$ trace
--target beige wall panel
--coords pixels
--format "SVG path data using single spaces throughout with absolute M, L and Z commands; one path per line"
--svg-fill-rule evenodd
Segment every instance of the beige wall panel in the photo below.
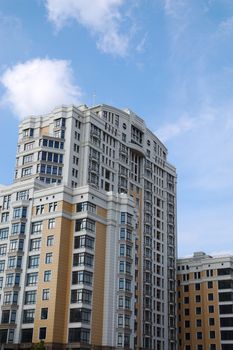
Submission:
M 41 136 L 45 135 L 49 135 L 49 126 L 45 126 L 47 127 L 42 127 L 40 130 L 40 134 Z
M 40 267 L 38 285 L 36 310 L 34 328 L 33 342 L 39 342 L 39 327 L 47 327 L 46 341 L 49 343 L 51 342 L 62 343 L 66 342 L 69 297 L 70 283 L 70 277 L 72 254 L 72 239 L 73 235 L 71 231 L 71 221 L 60 217 L 56 219 L 56 225 L 54 229 L 48 229 L 48 220 L 44 220 L 40 259 Z M 48 307 L 48 320 L 40 320 L 41 307 Z M 42 301 L 42 291 L 45 287 L 50 289 L 50 297 L 48 301 Z M 52 277 L 50 282 L 44 282 L 44 270 L 52 270 Z M 53 257 L 52 264 L 45 264 L 45 257 L 48 252 L 53 252 Z M 50 235 L 54 235 L 54 245 L 47 247 L 47 237 Z
M 63 201 L 64 202 L 60 202 L 58 203 L 59 209 L 60 210 L 70 213 L 74 212 L 75 210 L 75 205 L 73 205 L 67 202 Z
M 103 320 L 104 290 L 105 265 L 105 257 L 106 235 L 106 226 L 100 223 L 96 222 L 96 234 L 95 251 L 94 274 L 93 297 L 92 318 L 92 322 L 91 343 L 94 345 L 102 345 Z
M 97 215 L 105 218 L 107 217 L 107 210 L 103 208 L 97 206 Z

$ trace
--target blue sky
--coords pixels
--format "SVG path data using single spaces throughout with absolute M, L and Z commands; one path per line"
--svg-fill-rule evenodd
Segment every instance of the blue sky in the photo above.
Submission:
M 164 141 L 169 151 L 169 161 L 177 167 L 178 177 L 178 230 L 179 256 L 186 256 L 197 250 L 203 250 L 211 254 L 233 252 L 233 188 L 232 184 L 233 164 L 233 0 L 31 0 L 1 0 L 0 5 L 0 141 L 0 184 L 8 184 L 12 181 L 17 140 L 18 123 L 25 115 L 47 113 L 60 103 L 92 104 L 95 93 L 95 103 L 105 103 L 121 108 L 129 108 L 145 119 L 148 127 Z

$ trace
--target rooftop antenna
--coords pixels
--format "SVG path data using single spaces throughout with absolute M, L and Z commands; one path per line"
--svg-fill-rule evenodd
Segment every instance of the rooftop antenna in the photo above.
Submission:
M 96 91 L 94 91 L 92 97 L 92 105 L 95 106 L 96 100 Z

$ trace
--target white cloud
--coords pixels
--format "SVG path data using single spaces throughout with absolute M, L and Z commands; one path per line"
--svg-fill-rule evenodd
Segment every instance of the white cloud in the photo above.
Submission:
M 174 123 L 168 123 L 163 126 L 160 128 L 155 132 L 156 136 L 164 142 L 165 142 L 186 132 L 194 128 L 195 126 L 195 120 L 194 118 L 186 117 L 182 117 L 179 119 Z
M 217 257 L 221 257 L 226 256 L 233 255 L 233 251 L 231 250 L 223 250 L 219 251 L 214 251 L 209 254 L 212 256 Z
M 184 8 L 185 5 L 187 5 L 187 2 L 184 0 L 164 0 L 164 9 L 166 14 L 172 17 L 177 17 Z
M 232 35 L 233 33 L 233 17 L 230 17 L 220 23 L 218 29 L 217 34 Z
M 127 53 L 130 38 L 130 34 L 124 34 L 121 32 L 120 27 L 124 19 L 124 17 L 120 10 L 121 6 L 127 2 L 124 0 L 51 0 L 45 0 L 48 13 L 49 20 L 54 23 L 57 29 L 61 28 L 71 19 L 73 19 L 88 29 L 91 33 L 97 37 L 97 45 L 102 51 L 116 55 L 125 56 Z
M 45 113 L 49 111 L 57 105 L 64 104 L 80 103 L 81 95 L 81 89 L 73 83 L 72 71 L 69 62 L 65 60 L 59 60 L 41 59 L 37 58 L 26 62 L 18 64 L 10 68 L 6 69 L 2 76 L 0 77 L 0 81 L 6 90 L 5 93 L 1 99 L 1 104 L 8 105 L 19 118 L 22 118 L 28 115 Z

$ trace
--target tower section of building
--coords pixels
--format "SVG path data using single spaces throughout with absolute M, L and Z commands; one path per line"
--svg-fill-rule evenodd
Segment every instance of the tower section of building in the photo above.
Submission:
M 1 192 L 1 227 L 10 229 L 6 238 L 7 249 L 11 238 L 14 204 L 25 215 L 18 224 L 24 224 L 25 235 L 23 239 L 22 270 L 24 277 L 20 281 L 20 294 L 25 313 L 32 322 L 24 323 L 20 319 L 14 329 L 13 343 L 36 341 L 43 339 L 52 346 L 87 346 L 95 345 L 116 348 L 171 350 L 176 349 L 176 282 L 176 169 L 167 162 L 167 149 L 146 126 L 143 120 L 129 110 L 122 110 L 106 105 L 100 105 L 95 107 L 75 106 L 57 108 L 48 115 L 27 118 L 20 124 L 14 184 Z M 19 203 L 21 189 L 28 192 L 26 202 Z M 33 307 L 25 305 L 26 295 L 32 295 Z M 6 271 L 5 267 L 2 272 L 4 287 Z M 3 338 L 8 342 L 9 331 Z M 31 286 L 27 279 L 34 281 Z M 52 261 L 48 267 L 46 261 Z M 8 201 L 9 210 L 5 208 Z

